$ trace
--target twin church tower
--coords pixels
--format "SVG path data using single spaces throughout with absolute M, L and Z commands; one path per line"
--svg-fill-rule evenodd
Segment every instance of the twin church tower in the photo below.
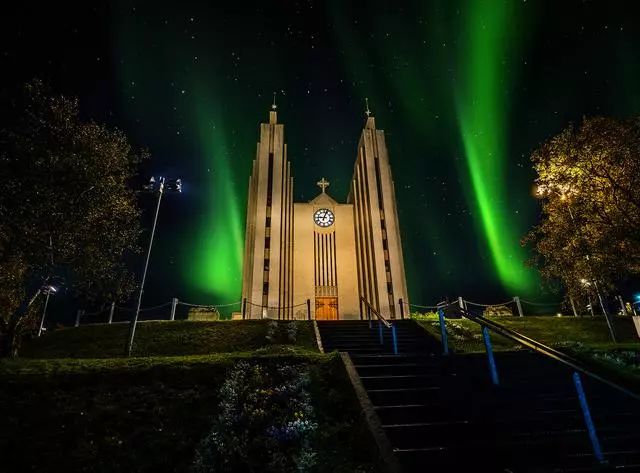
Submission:
M 328 183 L 323 177 L 318 183 L 320 193 L 309 202 L 298 203 L 293 201 L 293 179 L 284 136 L 284 125 L 277 122 L 275 105 L 269 116 L 269 122 L 260 125 L 260 137 L 249 183 L 245 243 L 242 296 L 246 303 L 246 316 L 251 319 L 264 317 L 290 319 L 307 318 L 307 299 L 311 307 L 311 315 L 319 320 L 358 319 L 366 316 L 366 308 L 361 298 L 368 302 L 386 318 L 399 318 L 402 310 L 399 304 L 408 303 L 406 282 L 394 187 L 383 130 L 376 129 L 375 120 L 368 111 L 365 125 L 360 137 L 347 203 L 336 202 L 327 191 Z

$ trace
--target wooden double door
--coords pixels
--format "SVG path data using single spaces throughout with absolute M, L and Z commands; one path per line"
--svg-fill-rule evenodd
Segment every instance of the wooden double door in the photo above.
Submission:
M 338 320 L 338 297 L 316 297 L 315 301 L 315 320 Z

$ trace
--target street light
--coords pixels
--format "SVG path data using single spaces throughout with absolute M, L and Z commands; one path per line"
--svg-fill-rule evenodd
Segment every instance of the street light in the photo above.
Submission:
M 130 325 L 129 333 L 126 350 L 126 355 L 130 357 L 132 350 L 133 342 L 141 305 L 146 277 L 149 264 L 151 251 L 155 233 L 159 212 L 161 202 L 165 189 L 172 192 L 182 192 L 182 184 L 181 179 L 172 179 L 163 177 L 159 177 L 157 181 L 152 176 L 148 184 L 143 186 L 143 190 L 153 192 L 157 189 L 158 193 L 158 197 L 154 219 L 142 278 L 137 301 L 136 311 Z
M 41 320 L 39 327 L 37 336 L 40 337 L 44 329 L 44 325 L 46 314 L 49 298 L 51 294 L 55 294 L 57 292 L 57 288 L 53 286 L 49 285 L 42 286 L 41 292 L 45 293 L 46 295 L 45 303 Z
M 560 197 L 560 201 L 568 201 L 572 194 L 573 195 L 577 194 L 577 192 L 566 185 L 558 189 L 545 185 L 538 185 L 536 189 L 536 193 L 539 197 L 543 197 L 548 194 L 555 194 Z M 596 278 L 592 276 L 593 280 L 592 282 L 601 307 L 606 320 L 613 341 L 617 343 L 615 332 L 598 285 Z M 568 202 L 566 206 L 572 223 L 577 228 L 577 224 L 570 203 Z M 588 254 L 584 256 L 587 261 L 587 267 L 590 273 L 591 272 L 590 257 Z M 587 281 L 586 279 L 581 279 L 581 283 L 586 287 L 591 286 L 591 281 Z M 590 304 L 589 304 L 592 315 L 593 315 L 593 307 L 590 300 Z

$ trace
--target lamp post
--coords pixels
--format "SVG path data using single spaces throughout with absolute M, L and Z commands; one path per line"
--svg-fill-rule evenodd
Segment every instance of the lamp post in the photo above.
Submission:
M 57 288 L 50 285 L 46 285 L 40 290 L 46 294 L 45 302 L 41 319 L 38 331 L 37 336 L 40 337 L 44 329 L 44 325 L 49 298 L 51 294 L 55 294 L 57 292 Z
M 139 316 L 148 267 L 159 213 L 160 205 L 165 189 L 176 192 L 182 192 L 182 186 L 181 179 L 166 179 L 163 177 L 159 177 L 158 182 L 158 198 L 154 218 L 150 239 L 147 251 L 145 263 L 137 301 L 136 309 L 132 321 L 131 319 L 126 349 L 126 355 L 129 356 L 131 355 L 135 333 Z M 144 186 L 144 190 L 154 192 L 156 185 L 156 181 L 152 176 L 149 183 Z
M 612 340 L 616 343 L 617 341 L 613 325 L 607 310 L 596 279 L 592 274 L 590 274 L 592 281 L 588 281 L 584 279 L 580 281 L 586 287 L 590 286 L 592 282 L 597 296 L 608 326 Z M 569 200 L 567 196 L 573 194 L 569 188 L 566 192 L 560 192 L 552 188 L 539 186 L 537 189 L 537 194 L 542 197 L 547 193 L 555 193 L 563 201 Z M 567 201 L 567 208 L 572 223 L 578 230 L 578 226 L 570 205 Z M 588 272 L 592 273 L 590 264 L 589 263 L 590 258 L 588 254 L 584 256 L 587 261 L 587 266 Z M 590 309 L 593 316 L 593 306 L 590 300 Z

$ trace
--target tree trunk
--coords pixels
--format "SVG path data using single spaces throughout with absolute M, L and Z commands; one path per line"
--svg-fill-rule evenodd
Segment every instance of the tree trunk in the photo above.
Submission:
M 5 333 L 0 334 L 0 357 L 10 358 L 14 358 L 18 357 L 18 353 L 20 345 L 20 337 L 18 331 L 18 326 L 11 324 L 6 327 Z
M 21 340 L 20 331 L 21 324 L 27 316 L 29 308 L 37 298 L 42 291 L 39 289 L 34 292 L 33 296 L 24 300 L 20 305 L 9 317 L 8 321 L 2 323 L 2 326 L 4 334 L 0 334 L 0 357 L 6 357 L 15 358 L 18 356 L 18 352 Z

